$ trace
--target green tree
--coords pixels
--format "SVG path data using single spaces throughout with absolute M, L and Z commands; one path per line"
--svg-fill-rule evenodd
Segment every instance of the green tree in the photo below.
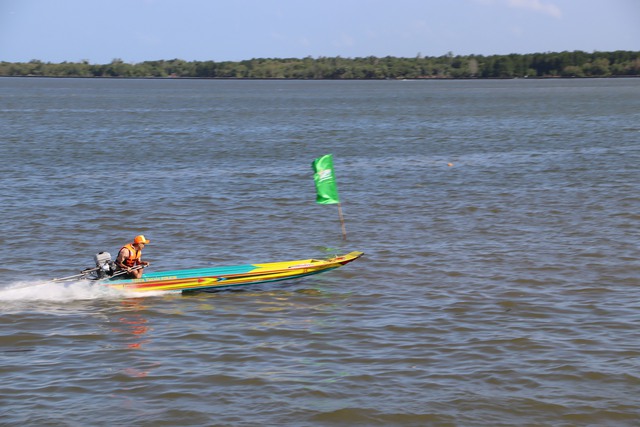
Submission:
M 579 66 L 569 65 L 565 67 L 564 68 L 561 74 L 564 77 L 584 77 L 585 75 L 583 69 Z
M 589 69 L 590 75 L 595 76 L 606 76 L 610 75 L 609 65 L 610 65 L 608 58 L 599 58 L 594 60 Z
M 78 62 L 46 63 L 36 59 L 23 63 L 0 62 L 0 76 L 139 77 L 259 78 L 294 79 L 349 79 L 420 78 L 498 78 L 559 76 L 564 77 L 584 77 L 630 76 L 640 75 L 640 53 L 631 51 L 598 52 L 588 53 L 582 51 L 483 56 L 482 55 L 456 56 L 451 52 L 439 57 L 425 57 L 419 54 L 412 58 L 390 57 L 378 58 L 374 56 L 351 58 L 334 57 L 304 58 L 254 58 L 249 60 L 220 62 L 208 61 L 197 61 L 189 62 L 179 59 L 147 61 L 136 64 L 128 64 L 117 58 L 106 64 L 90 64 L 85 60 Z

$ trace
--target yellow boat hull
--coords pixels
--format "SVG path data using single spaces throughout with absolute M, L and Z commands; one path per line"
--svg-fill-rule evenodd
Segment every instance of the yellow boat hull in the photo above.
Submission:
M 363 252 L 354 251 L 345 255 L 332 257 L 325 260 L 311 259 L 220 267 L 188 270 L 180 270 L 145 274 L 139 279 L 131 279 L 121 280 L 111 279 L 103 282 L 111 287 L 122 290 L 142 292 L 161 291 L 207 291 L 263 283 L 293 279 L 321 273 L 338 268 L 361 257 Z

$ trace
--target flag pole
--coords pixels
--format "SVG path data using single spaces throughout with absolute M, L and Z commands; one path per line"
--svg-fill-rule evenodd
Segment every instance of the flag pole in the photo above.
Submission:
M 338 211 L 341 224 L 341 225 L 343 240 L 347 240 L 346 230 L 345 223 L 342 210 L 341 203 L 338 203 Z

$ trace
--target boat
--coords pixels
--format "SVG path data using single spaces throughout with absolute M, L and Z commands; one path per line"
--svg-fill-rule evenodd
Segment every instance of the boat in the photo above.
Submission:
M 116 270 L 109 253 L 101 252 L 95 256 L 96 268 L 88 269 L 77 275 L 53 280 L 57 281 L 89 279 L 118 290 L 142 292 L 159 291 L 186 292 L 191 291 L 210 291 L 264 283 L 295 279 L 325 272 L 338 268 L 361 257 L 365 253 L 356 251 L 343 255 L 339 255 L 324 259 L 305 259 L 299 260 L 192 269 L 145 273 L 138 279 L 123 279 L 122 272 Z

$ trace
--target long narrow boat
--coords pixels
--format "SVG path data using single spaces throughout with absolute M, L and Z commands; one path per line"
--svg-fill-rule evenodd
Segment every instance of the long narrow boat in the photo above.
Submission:
M 361 257 L 364 253 L 356 251 L 344 255 L 332 257 L 324 260 L 312 259 L 219 267 L 146 273 L 139 279 L 119 279 L 115 277 L 98 281 L 114 288 L 123 290 L 144 292 L 153 291 L 206 291 L 293 279 L 316 274 L 336 269 Z

